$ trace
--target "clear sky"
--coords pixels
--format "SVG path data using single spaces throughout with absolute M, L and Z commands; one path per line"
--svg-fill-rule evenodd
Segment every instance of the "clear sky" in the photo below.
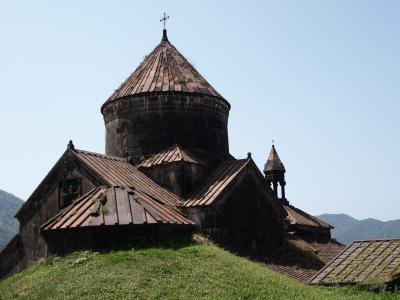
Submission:
M 260 169 L 266 160 L 272 139 L 276 140 L 276 147 L 287 171 L 287 195 L 291 203 L 313 214 L 328 213 L 346 213 L 358 218 L 374 217 L 384 220 L 400 218 L 399 160 L 400 148 L 400 0 L 344 1 L 118 1 L 0 1 L 0 101 L 1 107 L 0 130 L 0 188 L 26 200 L 64 151 L 70 138 L 77 148 L 104 153 L 104 126 L 99 107 L 160 41 L 163 30 L 159 20 L 165 10 L 171 17 L 167 25 L 169 40 L 232 105 L 229 122 L 230 152 L 239 158 L 251 151 Z

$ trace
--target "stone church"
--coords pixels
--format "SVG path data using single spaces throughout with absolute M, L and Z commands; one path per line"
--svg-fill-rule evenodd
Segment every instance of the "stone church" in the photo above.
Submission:
M 106 130 L 105 155 L 77 149 L 71 141 L 65 152 L 16 214 L 20 224 L 19 232 L 0 253 L 0 277 L 21 270 L 35 261 L 53 253 L 65 253 L 78 249 L 104 249 L 130 245 L 140 240 L 172 239 L 191 235 L 195 231 L 199 231 L 222 245 L 239 249 L 260 250 L 279 246 L 288 241 L 315 253 L 337 253 L 341 246 L 330 239 L 331 226 L 289 204 L 285 194 L 285 169 L 274 147 L 272 149 L 262 173 L 249 155 L 239 160 L 229 153 L 228 130 L 229 102 L 214 89 L 170 42 L 164 29 L 161 41 L 128 78 L 107 100 L 101 108 Z

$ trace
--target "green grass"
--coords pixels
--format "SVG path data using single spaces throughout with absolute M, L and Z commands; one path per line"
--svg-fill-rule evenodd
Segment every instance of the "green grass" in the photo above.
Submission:
M 303 299 L 400 299 L 400 293 L 372 293 L 356 287 L 330 287 L 308 286 L 271 270 L 261 265 L 231 254 L 215 246 L 210 245 L 190 244 L 176 249 L 156 248 L 118 251 L 101 254 L 89 252 L 78 252 L 62 258 L 50 258 L 33 266 L 22 272 L 0 282 L 0 299 L 159 299 Z

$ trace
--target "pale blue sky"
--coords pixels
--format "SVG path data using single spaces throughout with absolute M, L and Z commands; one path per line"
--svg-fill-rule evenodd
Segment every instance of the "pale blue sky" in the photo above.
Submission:
M 291 203 L 313 214 L 344 212 L 357 218 L 376 217 L 384 220 L 400 218 L 399 160 L 400 146 L 399 136 L 400 122 L 400 1 L 315 1 L 81 1 L 0 1 L 0 100 L 1 107 L 0 188 L 26 199 L 40 182 L 65 149 L 70 138 L 78 148 L 104 153 L 104 126 L 99 107 L 160 41 L 162 28 L 159 20 L 164 10 L 172 17 L 167 26 L 169 39 L 199 71 L 232 105 L 229 124 L 231 154 L 244 158 L 249 150 L 260 168 L 267 158 L 271 139 L 275 139 L 277 149 L 287 169 L 287 195 Z

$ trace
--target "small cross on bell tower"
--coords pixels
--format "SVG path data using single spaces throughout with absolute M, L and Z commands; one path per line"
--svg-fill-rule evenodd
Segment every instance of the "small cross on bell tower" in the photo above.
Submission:
M 163 16 L 160 20 L 163 24 L 163 34 L 162 41 L 168 41 L 167 35 L 166 24 L 167 20 L 171 17 L 169 16 L 164 12 Z

